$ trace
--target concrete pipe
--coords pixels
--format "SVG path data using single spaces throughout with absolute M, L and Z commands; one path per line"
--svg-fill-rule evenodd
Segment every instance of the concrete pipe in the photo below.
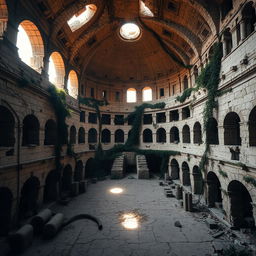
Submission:
M 34 233 L 37 234 L 41 233 L 43 230 L 45 223 L 47 223 L 50 219 L 52 216 L 52 211 L 49 209 L 44 209 L 31 219 L 30 223 L 33 227 L 34 229 Z
M 9 239 L 9 243 L 11 250 L 17 253 L 20 253 L 25 251 L 25 249 L 29 247 L 32 242 L 33 238 L 34 231 L 33 230 L 33 226 L 29 224 L 27 224 L 22 227 L 16 232 L 10 235 L 8 241 Z
M 49 239 L 54 237 L 61 228 L 64 222 L 64 215 L 61 213 L 57 213 L 59 214 L 54 215 L 46 225 L 44 226 L 43 233 L 44 238 Z

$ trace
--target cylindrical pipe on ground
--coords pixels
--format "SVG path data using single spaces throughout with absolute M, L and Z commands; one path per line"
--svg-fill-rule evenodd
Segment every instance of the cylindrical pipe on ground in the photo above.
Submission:
M 49 221 L 52 216 L 52 211 L 49 209 L 44 209 L 31 219 L 30 224 L 33 226 L 35 234 L 41 233 L 43 230 L 45 223 Z
M 31 243 L 32 243 L 34 231 L 33 230 L 33 226 L 29 224 L 26 224 L 16 232 L 10 235 L 8 241 L 9 239 L 9 244 L 12 251 L 20 253 L 21 252 L 25 251 L 26 247 L 27 249 Z
M 44 238 L 49 239 L 55 236 L 57 233 L 61 228 L 63 224 L 64 220 L 64 215 L 61 213 L 57 213 L 57 214 L 53 216 L 50 220 L 45 226 L 43 232 L 43 234 Z

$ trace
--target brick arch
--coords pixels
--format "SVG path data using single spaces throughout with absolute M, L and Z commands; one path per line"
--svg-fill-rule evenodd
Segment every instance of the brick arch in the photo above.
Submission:
M 7 5 L 5 0 L 0 0 L 0 41 L 1 39 L 2 38 L 7 27 L 8 17 L 8 10 Z
M 77 73 L 73 70 L 72 69 L 69 73 L 68 80 L 68 91 L 69 95 L 75 98 L 79 97 L 78 96 L 78 89 L 79 85 Z
M 44 49 L 44 43 L 40 32 L 38 28 L 34 23 L 29 20 L 24 20 L 18 25 L 20 26 L 24 29 L 30 41 L 32 49 L 32 59 L 30 60 L 30 64 L 29 66 L 38 72 L 41 73 L 41 68 L 43 67 Z
M 52 53 L 50 56 L 50 64 L 48 74 L 49 74 L 49 78 L 50 82 L 51 82 L 59 88 L 63 88 L 64 84 L 65 71 L 65 67 L 63 59 L 59 52 L 55 52 L 57 51 L 53 52 Z M 51 62 L 53 63 L 56 72 L 56 76 L 55 77 L 50 75 L 51 74 L 50 70 Z

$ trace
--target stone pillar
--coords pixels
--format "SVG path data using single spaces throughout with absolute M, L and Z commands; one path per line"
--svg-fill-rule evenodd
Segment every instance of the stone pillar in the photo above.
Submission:
M 179 108 L 178 111 L 179 116 L 179 120 L 178 121 L 182 120 L 182 108 Z
M 9 47 L 12 48 L 12 54 L 16 54 L 18 57 L 18 48 L 16 46 L 18 31 L 18 26 L 15 22 L 13 17 L 9 16 L 9 19 L 7 23 L 7 27 L 4 34 L 4 40 Z
M 235 25 L 231 31 L 232 37 L 232 41 L 233 47 L 234 49 L 237 45 L 237 38 L 236 27 Z
M 165 112 L 166 118 L 166 122 L 169 123 L 170 121 L 170 114 L 169 113 L 171 112 L 167 111 Z
M 218 126 L 218 133 L 219 141 L 219 145 L 224 145 L 224 126 Z
M 50 55 L 48 53 L 46 54 L 45 55 L 43 59 L 43 64 L 42 73 L 41 71 L 42 77 L 43 77 L 47 80 L 49 80 L 48 70 L 49 70 Z
M 253 208 L 253 215 L 255 224 L 256 226 L 256 203 L 255 202 L 251 202 L 251 204 Z
M 240 23 L 241 27 L 241 40 L 244 40 L 246 37 L 246 23 L 244 19 L 242 19 Z

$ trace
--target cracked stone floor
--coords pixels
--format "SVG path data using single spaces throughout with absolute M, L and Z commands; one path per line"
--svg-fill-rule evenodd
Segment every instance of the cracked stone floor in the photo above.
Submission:
M 46 255 L 77 256 L 121 256 L 125 255 L 136 256 L 162 256 L 166 255 L 177 256 L 175 255 L 188 256 L 213 255 L 214 250 L 212 245 L 217 243 L 221 246 L 228 246 L 229 241 L 223 237 L 215 239 L 210 235 L 210 231 L 198 213 L 192 213 L 186 212 L 178 206 L 178 201 L 174 198 L 166 198 L 164 194 L 164 188 L 159 185 L 159 180 L 141 180 L 125 178 L 121 180 L 106 180 L 90 185 L 87 192 L 75 198 L 66 206 L 55 205 L 52 209 L 57 212 L 62 212 L 68 218 L 74 215 L 82 213 L 88 213 L 100 218 L 103 224 L 103 230 L 99 231 L 96 224 L 89 220 L 82 220 L 72 223 L 64 228 L 55 238 L 49 241 L 44 241 L 39 238 L 35 239 L 31 247 L 21 255 L 28 256 Z M 136 230 L 127 230 L 120 224 L 119 217 L 120 212 L 127 211 L 136 210 L 147 217 Z M 109 189 L 114 187 L 121 187 L 125 191 L 121 194 L 110 194 Z M 175 221 L 180 221 L 182 228 L 174 226 Z

